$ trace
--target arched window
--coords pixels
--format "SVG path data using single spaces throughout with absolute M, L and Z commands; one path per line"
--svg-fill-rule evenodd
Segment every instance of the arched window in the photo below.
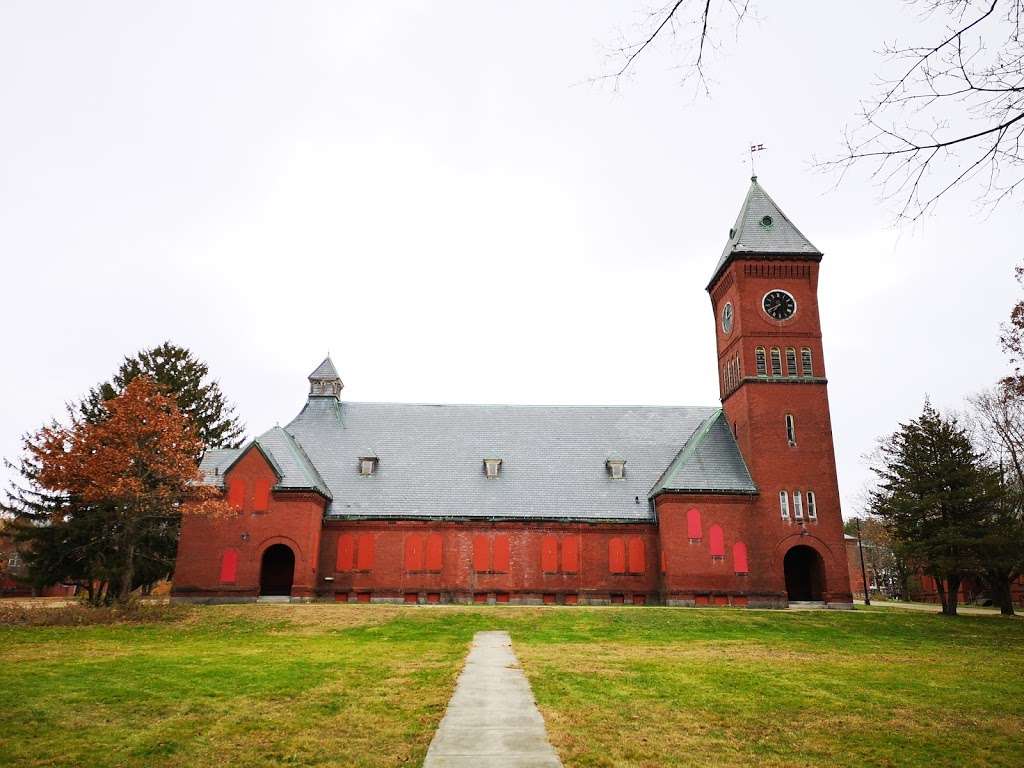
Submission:
M 510 543 L 509 536 L 504 534 L 500 534 L 494 537 L 493 552 L 493 571 L 497 573 L 508 573 L 510 568 Z
M 757 347 L 755 351 L 756 370 L 757 376 L 767 376 L 766 359 L 765 347 Z
M 405 565 L 405 570 L 411 572 L 423 570 L 423 537 L 419 534 L 408 534 L 405 539 L 405 549 L 404 553 Z
M 737 574 L 745 574 L 749 573 L 748 560 L 748 555 L 746 545 L 742 542 L 736 542 L 733 547 L 734 572 Z
M 792 414 L 785 414 L 785 421 L 788 444 L 792 447 L 796 445 L 795 420 Z
M 246 485 L 244 480 L 240 478 L 235 478 L 228 482 L 228 487 L 227 502 L 233 509 L 240 510 L 243 508 L 246 494 Z
M 616 537 L 610 539 L 608 544 L 609 550 L 609 571 L 614 574 L 620 574 L 625 573 L 626 567 L 626 557 L 624 541 L 620 538 Z
M 699 510 L 695 508 L 692 508 L 687 511 L 687 532 L 688 538 L 691 543 L 696 543 L 701 541 L 702 537 L 701 516 Z
M 710 554 L 713 559 L 724 559 L 725 552 L 724 545 L 724 537 L 722 528 L 718 524 L 713 524 L 709 529 L 709 550 Z
M 541 563 L 542 571 L 546 573 L 556 573 L 558 570 L 558 560 L 557 556 L 558 550 L 558 542 L 554 535 L 546 535 L 542 538 L 541 549 Z
M 345 533 L 338 537 L 336 570 L 340 572 L 351 571 L 354 567 L 355 539 L 353 534 L 349 533 Z
M 807 512 L 809 520 L 817 520 L 816 504 L 816 500 L 814 492 L 809 490 L 807 493 Z
M 793 348 L 786 348 L 786 354 L 787 376 L 791 377 L 795 377 L 798 375 L 796 350 Z
M 220 576 L 220 582 L 226 584 L 234 584 L 236 580 L 238 557 L 238 549 L 230 548 L 223 551 L 222 558 Z
M 272 485 L 271 480 L 264 478 L 254 481 L 253 498 L 253 512 L 268 512 Z
M 486 572 L 490 570 L 490 551 L 489 541 L 487 536 L 478 534 L 474 536 L 472 546 L 474 571 L 478 573 Z
M 773 347 L 771 350 L 771 376 L 781 376 L 781 353 L 779 348 Z
M 813 376 L 812 363 L 812 356 L 810 348 L 802 348 L 801 352 L 802 360 L 802 370 L 803 376 L 808 377 Z
M 788 520 L 790 516 L 788 493 L 784 490 L 779 492 L 780 509 L 781 517 Z
M 797 490 L 793 492 L 794 514 L 795 519 L 799 520 L 803 520 L 803 503 L 801 491 Z
M 443 560 L 442 555 L 443 542 L 441 533 L 432 533 L 427 536 L 425 561 L 425 570 L 432 572 L 441 572 Z
M 646 572 L 646 559 L 645 544 L 643 539 L 638 537 L 631 537 L 628 542 L 628 572 L 632 574 L 642 574 Z
M 579 539 L 575 536 L 568 536 L 562 540 L 562 572 L 571 574 L 579 572 Z
M 356 557 L 356 569 L 360 571 L 368 571 L 372 570 L 374 561 L 374 555 L 375 535 L 370 533 L 364 533 L 359 535 Z

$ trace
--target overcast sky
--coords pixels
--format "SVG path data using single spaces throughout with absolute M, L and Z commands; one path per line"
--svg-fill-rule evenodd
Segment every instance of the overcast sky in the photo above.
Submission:
M 919 412 L 926 392 L 939 407 L 958 407 L 964 395 L 992 384 L 1005 370 L 997 330 L 1018 295 L 1011 268 L 1020 257 L 1019 202 L 979 216 L 969 194 L 950 197 L 922 227 L 893 229 L 893 214 L 861 173 L 839 186 L 810 167 L 813 155 L 831 155 L 882 66 L 876 52 L 885 39 L 919 40 L 924 28 L 903 4 L 873 0 L 854 13 L 833 3 L 762 2 L 761 17 L 713 61 L 712 97 L 696 101 L 681 87 L 671 47 L 654 48 L 619 91 L 578 83 L 607 70 L 602 50 L 635 22 L 639 2 L 575 2 L 48 2 L 0 2 L 0 158 L 0 257 L 3 266 L 0 455 L 16 458 L 21 433 L 35 428 L 115 370 L 122 356 L 171 338 L 207 361 L 253 434 L 289 420 L 305 402 L 306 376 L 330 349 L 351 400 L 579 404 L 717 404 L 713 316 L 704 289 L 749 185 L 748 143 L 764 142 L 757 173 L 763 185 L 824 255 L 819 290 L 844 515 L 854 514 L 868 473 L 861 458 L 878 436 Z

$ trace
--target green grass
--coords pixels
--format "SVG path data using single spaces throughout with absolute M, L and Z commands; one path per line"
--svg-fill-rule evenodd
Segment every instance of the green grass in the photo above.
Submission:
M 1024 621 L 971 615 L 952 620 L 921 613 L 888 609 L 847 612 L 778 612 L 644 608 L 426 608 L 314 605 L 201 607 L 176 623 L 82 627 L 0 627 L 0 765 L 137 766 L 410 766 L 419 765 L 449 697 L 472 635 L 480 629 L 508 629 L 532 684 L 551 736 L 567 768 L 585 766 L 829 765 L 1016 766 L 1024 764 Z

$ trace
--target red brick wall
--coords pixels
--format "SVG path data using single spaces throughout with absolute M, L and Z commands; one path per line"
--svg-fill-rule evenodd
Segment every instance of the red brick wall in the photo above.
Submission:
M 487 599 L 506 594 L 511 601 L 542 602 L 545 595 L 554 596 L 555 602 L 564 602 L 567 594 L 586 602 L 611 600 L 612 595 L 656 597 L 659 590 L 657 530 L 650 524 L 607 524 L 518 522 L 348 521 L 326 523 L 320 555 L 320 573 L 334 581 L 321 581 L 321 593 L 348 600 L 361 593 L 371 593 L 374 598 L 404 599 L 413 593 L 420 599 L 437 592 L 443 600 L 470 600 L 481 594 Z M 372 569 L 337 570 L 338 538 L 346 533 L 372 536 L 374 551 Z M 436 572 L 406 568 L 407 539 L 436 533 L 442 537 L 442 568 Z M 644 558 L 643 573 L 612 573 L 609 567 L 609 542 L 619 538 L 627 551 L 632 538 L 643 542 Z M 493 572 L 494 542 L 499 537 L 508 537 L 509 559 L 507 572 Z M 488 572 L 478 572 L 474 565 L 474 539 L 483 536 L 488 544 Z M 565 573 L 565 540 L 572 538 L 578 543 L 578 572 Z M 542 547 L 547 536 L 556 539 L 556 572 L 545 572 Z
M 176 596 L 231 597 L 253 597 L 258 594 L 261 559 L 264 551 L 274 543 L 283 543 L 291 548 L 296 558 L 292 596 L 311 597 L 316 587 L 322 523 L 325 501 L 318 493 L 276 492 L 272 494 L 269 512 L 255 512 L 255 490 L 260 482 L 277 482 L 274 472 L 258 449 L 250 449 L 231 469 L 225 478 L 228 485 L 241 481 L 246 486 L 240 510 L 229 518 L 186 517 L 182 523 L 172 594 Z M 237 548 L 238 556 L 235 583 L 227 584 L 220 581 L 223 554 L 227 548 Z
M 758 589 L 783 594 L 785 590 L 782 560 L 789 548 L 802 544 L 812 546 L 825 560 L 825 601 L 847 604 L 852 598 L 842 521 L 827 390 L 824 381 L 802 382 L 799 377 L 793 383 L 746 381 L 730 391 L 723 391 L 723 407 L 754 480 L 760 490 L 747 525 L 747 536 L 755 546 L 751 551 L 751 569 L 759 561 L 769 582 L 758 582 Z M 778 347 L 783 351 L 782 370 L 786 374 L 785 348 L 796 348 L 800 373 L 799 351 L 805 347 L 811 348 L 814 378 L 826 376 L 817 303 L 818 264 L 812 262 L 775 260 L 771 261 L 737 261 L 730 265 L 711 291 L 720 368 L 739 352 L 743 378 L 757 379 L 755 349 Z M 762 310 L 762 297 L 776 287 L 792 293 L 798 307 L 795 315 L 783 324 L 768 317 Z M 733 302 L 735 320 L 731 335 L 723 332 L 720 319 L 725 302 Z M 795 520 L 793 494 L 797 489 L 804 495 L 804 523 Z M 796 446 L 788 445 L 785 414 L 793 414 L 796 428 Z M 790 520 L 782 520 L 778 494 L 783 489 L 789 494 Z M 806 494 L 809 489 L 816 495 L 817 521 L 808 520 Z

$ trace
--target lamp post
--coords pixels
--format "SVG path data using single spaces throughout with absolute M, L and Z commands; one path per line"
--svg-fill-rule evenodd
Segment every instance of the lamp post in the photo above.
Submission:
M 870 607 L 870 596 L 868 584 L 866 576 L 866 572 L 861 531 L 861 521 L 858 516 L 857 521 L 858 545 L 863 584 L 865 599 L 865 605 Z

